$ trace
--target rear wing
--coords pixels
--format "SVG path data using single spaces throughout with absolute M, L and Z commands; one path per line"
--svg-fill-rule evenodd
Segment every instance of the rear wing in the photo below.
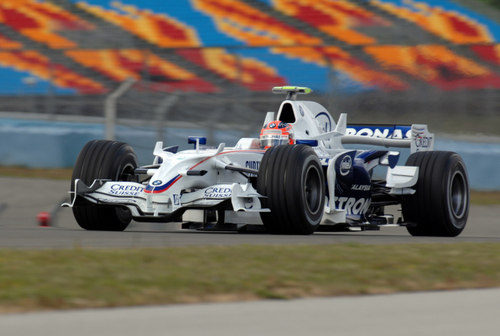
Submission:
M 431 151 L 434 147 L 434 134 L 429 132 L 426 125 L 419 124 L 409 125 L 375 125 L 371 124 L 359 125 L 349 124 L 346 128 L 345 134 L 341 139 L 342 144 L 363 144 L 376 145 L 388 147 L 397 147 L 410 148 L 412 153 L 419 151 Z
M 309 88 L 305 87 L 291 86 L 283 86 L 279 87 L 273 87 L 271 91 L 275 94 L 279 94 L 286 93 L 287 95 L 286 100 L 296 100 L 297 93 L 298 94 L 308 94 L 312 92 L 313 91 Z

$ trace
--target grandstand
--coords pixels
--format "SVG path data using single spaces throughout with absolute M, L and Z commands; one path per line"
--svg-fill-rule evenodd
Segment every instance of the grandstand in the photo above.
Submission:
M 311 86 L 318 99 L 331 108 L 350 112 L 355 121 L 363 113 L 373 113 L 381 121 L 404 122 L 418 114 L 423 121 L 431 115 L 442 115 L 443 106 L 453 107 L 456 114 L 466 115 L 471 111 L 490 116 L 498 111 L 500 82 L 500 24 L 451 0 L 186 0 L 169 3 L 153 0 L 1 0 L 0 8 L 0 111 L 60 116 L 101 117 L 104 98 L 128 78 L 136 79 L 136 84 L 119 102 L 119 119 L 151 121 L 147 116 L 169 95 L 180 97 L 170 109 L 168 122 L 179 125 L 188 118 L 196 122 L 193 127 L 205 126 L 223 128 L 231 125 L 245 132 L 258 126 L 263 113 L 279 101 L 268 93 L 274 85 L 293 84 Z

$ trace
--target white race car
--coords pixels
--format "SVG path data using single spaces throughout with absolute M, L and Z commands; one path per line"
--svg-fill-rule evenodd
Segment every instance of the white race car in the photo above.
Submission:
M 341 114 L 337 123 L 323 106 L 315 102 L 296 100 L 297 95 L 309 93 L 311 89 L 300 87 L 275 87 L 272 92 L 288 94 L 276 113 L 268 111 L 260 138 L 241 138 L 233 148 L 222 143 L 216 148 L 207 147 L 204 137 L 189 137 L 194 149 L 177 152 L 177 146 L 164 148 L 163 142 L 157 142 L 153 152 L 155 159 L 151 165 L 138 167 L 135 153 L 129 145 L 118 141 L 95 140 L 86 144 L 76 161 L 71 184 L 71 202 L 62 205 L 72 207 L 76 220 L 81 227 L 88 230 L 125 230 L 133 218 L 136 222 L 185 222 L 183 228 L 241 230 L 255 224 L 271 233 L 296 234 L 310 234 L 316 231 L 325 231 L 378 229 L 384 226 L 406 226 L 411 235 L 456 236 L 465 228 L 469 209 L 469 186 L 465 164 L 458 154 L 445 151 L 433 151 L 434 136 L 428 132 L 426 125 L 346 125 L 346 114 Z M 398 165 L 400 152 L 385 149 L 389 147 L 408 147 L 412 151 L 405 165 Z M 394 215 L 384 212 L 385 206 L 400 205 L 402 212 L 395 222 Z M 354 144 L 386 147 L 379 149 L 345 149 L 344 144 Z M 375 179 L 373 171 L 377 166 L 385 169 L 385 178 Z M 186 222 L 188 217 L 197 221 Z

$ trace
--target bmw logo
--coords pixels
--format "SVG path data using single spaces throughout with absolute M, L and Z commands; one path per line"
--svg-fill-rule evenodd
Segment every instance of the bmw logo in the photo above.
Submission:
M 346 155 L 342 160 L 340 164 L 340 173 L 343 177 L 344 176 L 348 175 L 352 167 L 352 159 L 350 156 Z
M 158 186 L 162 184 L 162 181 L 160 180 L 156 180 L 152 182 L 151 185 L 156 186 Z

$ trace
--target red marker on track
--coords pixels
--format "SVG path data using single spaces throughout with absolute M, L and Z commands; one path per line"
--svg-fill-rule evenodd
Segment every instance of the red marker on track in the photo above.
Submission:
M 43 211 L 39 213 L 38 212 L 37 219 L 39 226 L 44 227 L 49 227 L 50 225 L 50 214 L 47 212 Z

